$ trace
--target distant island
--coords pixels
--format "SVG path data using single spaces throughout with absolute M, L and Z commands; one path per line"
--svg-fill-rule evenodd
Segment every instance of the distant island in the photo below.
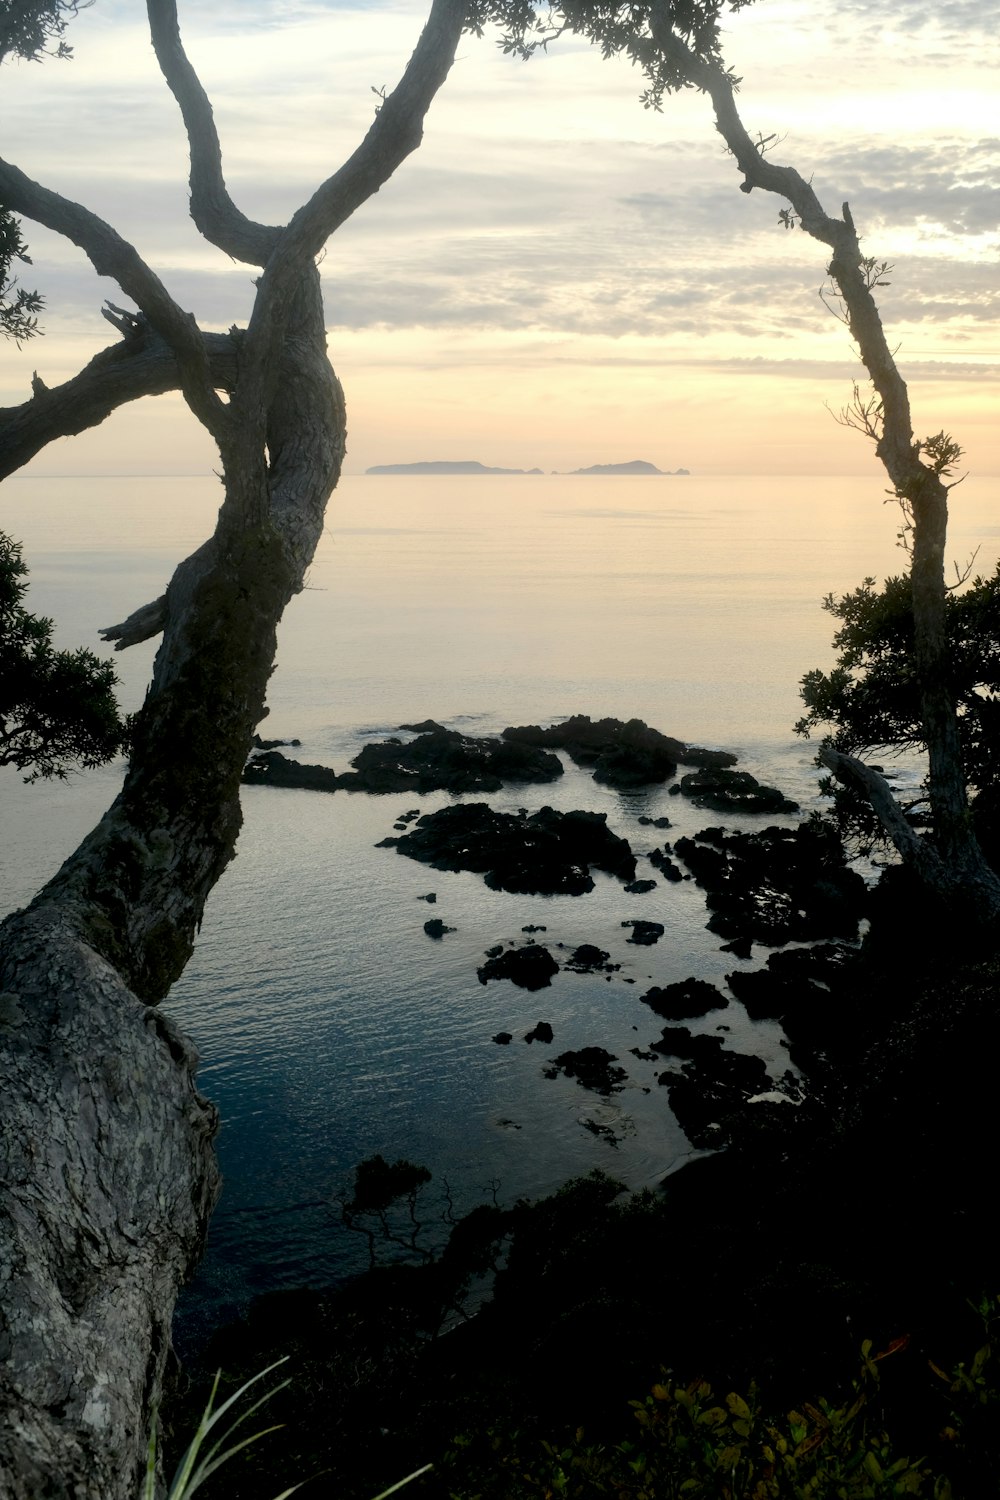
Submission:
M 539 475 L 544 472 L 539 468 L 524 469 L 487 466 L 477 461 L 425 461 L 409 463 L 376 465 L 365 469 L 365 475 Z M 572 475 L 687 475 L 691 472 L 684 468 L 664 472 L 648 461 L 634 460 L 625 463 L 598 464 L 570 471 L 551 471 L 555 474 L 567 472 Z
M 597 464 L 568 472 L 574 475 L 687 475 L 691 472 L 684 468 L 679 468 L 674 471 L 663 471 L 650 462 L 642 460 L 634 460 L 629 462 L 606 464 Z
M 370 467 L 364 472 L 368 475 L 518 475 L 526 474 L 537 475 L 542 474 L 543 470 L 536 468 L 526 470 L 522 469 L 485 466 L 477 461 L 431 461 L 399 464 L 378 465 Z

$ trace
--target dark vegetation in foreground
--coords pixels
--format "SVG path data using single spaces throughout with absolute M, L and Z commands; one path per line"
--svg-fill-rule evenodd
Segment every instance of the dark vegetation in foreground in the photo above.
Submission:
M 949 927 L 903 871 L 894 870 L 873 897 L 871 936 L 829 1008 L 825 1034 L 811 1037 L 808 1099 L 798 1107 L 761 1104 L 742 1112 L 725 1151 L 691 1162 L 652 1193 L 628 1197 L 604 1176 L 579 1180 L 539 1203 L 481 1207 L 455 1225 L 444 1252 L 434 1257 L 415 1240 L 405 1263 L 382 1264 L 340 1291 L 279 1294 L 259 1300 L 246 1323 L 219 1332 L 199 1371 L 185 1371 L 167 1419 L 178 1448 L 187 1440 L 212 1370 L 221 1365 L 233 1389 L 279 1354 L 291 1354 L 292 1383 L 267 1412 L 286 1426 L 227 1465 L 222 1491 L 232 1500 L 268 1500 L 291 1482 L 316 1476 L 303 1492 L 363 1498 L 431 1460 L 436 1467 L 406 1492 L 438 1496 L 871 1496 L 920 1495 L 971 1500 L 998 1492 L 1000 1453 L 996 1371 L 990 1357 L 997 1307 L 982 1295 L 997 1288 L 993 1209 L 998 958 Z M 360 1174 L 347 1211 L 371 1224 L 426 1186 L 401 1165 Z M 461 1312 L 490 1286 L 492 1292 L 472 1319 Z

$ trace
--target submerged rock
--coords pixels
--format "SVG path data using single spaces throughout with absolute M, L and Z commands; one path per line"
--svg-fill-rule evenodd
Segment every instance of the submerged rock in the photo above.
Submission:
M 605 971 L 610 973 L 618 970 L 621 965 L 609 963 L 610 954 L 591 944 L 582 944 L 575 949 L 564 967 L 568 970 L 580 973 Z
M 442 870 L 464 870 L 482 874 L 487 886 L 512 892 L 579 895 L 595 888 L 589 869 L 594 866 L 625 881 L 635 876 L 635 859 L 627 842 L 607 829 L 606 815 L 580 811 L 560 812 L 546 806 L 534 814 L 496 812 L 484 803 L 461 803 L 424 815 L 409 833 L 392 842 L 399 853 Z

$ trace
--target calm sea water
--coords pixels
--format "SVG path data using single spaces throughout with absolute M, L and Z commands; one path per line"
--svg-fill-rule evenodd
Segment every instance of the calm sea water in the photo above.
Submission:
M 340 1228 L 334 1201 L 358 1160 L 377 1151 L 426 1163 L 462 1210 L 495 1190 L 502 1200 L 548 1190 L 569 1175 L 601 1165 L 634 1185 L 655 1181 L 690 1153 L 657 1083 L 658 1064 L 633 1058 L 660 1029 L 638 998 L 644 988 L 696 975 L 721 983 L 737 963 L 705 929 L 706 911 L 692 883 L 631 897 L 606 878 L 585 898 L 518 897 L 489 891 L 474 875 L 436 873 L 375 845 L 410 806 L 432 811 L 450 798 L 247 790 L 240 854 L 213 895 L 193 962 L 165 1004 L 200 1047 L 202 1088 L 221 1106 L 224 1191 L 204 1264 L 182 1307 L 185 1339 L 265 1289 L 334 1279 L 359 1264 L 359 1241 Z M 879 478 L 545 478 L 352 478 L 341 483 L 308 585 L 283 624 L 265 734 L 302 739 L 298 757 L 344 768 L 363 743 L 427 715 L 473 734 L 573 714 L 636 716 L 681 739 L 735 749 L 745 767 L 810 807 L 817 794 L 811 747 L 793 736 L 801 674 L 832 659 L 821 597 L 902 568 Z M 173 565 L 210 530 L 220 493 L 213 479 L 8 480 L 0 500 L 0 525 L 24 541 L 32 573 L 31 607 L 56 617 L 60 644 L 96 643 L 96 631 L 160 593 Z M 23 787 L 14 772 L 0 774 L 5 859 L 0 878 L 0 912 L 17 907 L 50 875 L 114 794 L 121 771 L 110 767 L 55 787 Z M 571 767 L 556 786 L 514 789 L 489 800 L 498 805 L 601 810 L 640 854 L 664 839 L 637 819 L 670 815 L 673 838 L 714 820 L 665 791 L 618 795 Z M 595 942 L 623 966 L 614 978 L 563 973 L 537 995 L 475 977 L 485 949 L 538 923 L 549 946 Z M 955 494 L 952 553 L 991 569 L 1000 547 L 994 484 L 970 481 Z M 610 1048 L 629 1070 L 628 1088 L 606 1101 L 540 1071 L 551 1053 L 592 1043 Z M 692 1029 L 728 1026 L 727 1045 L 755 1048 L 780 1074 L 786 1066 L 777 1027 L 751 1024 L 735 1001 Z M 151 643 L 119 657 L 127 706 L 140 703 L 154 650 Z M 667 932 L 655 948 L 627 946 L 621 922 L 636 915 L 663 921 Z M 453 934 L 436 943 L 423 934 L 428 890 Z M 553 1024 L 555 1046 L 525 1045 L 520 1037 L 540 1019 Z M 515 1034 L 509 1048 L 491 1042 L 500 1029 Z M 592 1132 L 611 1125 L 617 1147 Z

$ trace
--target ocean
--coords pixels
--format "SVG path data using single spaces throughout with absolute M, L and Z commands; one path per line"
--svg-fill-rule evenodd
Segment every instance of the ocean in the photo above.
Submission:
M 638 999 L 645 988 L 695 976 L 722 984 L 733 967 L 762 965 L 721 953 L 693 881 L 631 896 L 607 876 L 585 897 L 518 896 L 488 890 L 477 875 L 436 872 L 377 845 L 405 810 L 434 811 L 452 797 L 246 789 L 239 854 L 213 894 L 192 963 L 164 1003 L 200 1049 L 200 1085 L 222 1111 L 218 1148 L 226 1184 L 200 1272 L 181 1302 L 177 1331 L 183 1348 L 264 1290 L 333 1282 L 368 1262 L 365 1241 L 342 1226 L 339 1207 L 358 1161 L 375 1153 L 422 1163 L 434 1174 L 425 1198 L 432 1239 L 444 1212 L 541 1193 L 596 1165 L 634 1187 L 654 1184 L 692 1154 L 657 1082 L 663 1062 L 636 1057 L 663 1026 Z M 427 717 L 474 735 L 577 713 L 640 719 L 684 741 L 734 750 L 742 766 L 809 809 L 819 805 L 813 747 L 793 735 L 802 673 L 830 663 L 832 626 L 821 599 L 906 566 L 895 542 L 897 516 L 876 473 L 870 477 L 349 477 L 340 484 L 307 586 L 283 621 L 264 736 L 301 739 L 294 757 L 343 769 L 364 744 Z M 13 478 L 3 486 L 0 526 L 24 542 L 32 582 L 29 607 L 55 618 L 59 645 L 97 644 L 97 631 L 161 593 L 173 566 L 209 532 L 221 494 L 215 478 Z M 25 786 L 10 768 L 0 773 L 4 851 L 0 913 L 19 907 L 72 849 L 117 791 L 121 767 L 107 767 L 58 785 Z M 638 854 L 720 819 L 659 788 L 620 794 L 571 765 L 555 784 L 509 788 L 487 800 L 498 808 L 554 806 L 602 811 Z M 561 972 L 538 993 L 476 978 L 486 950 L 532 925 L 557 958 L 585 941 L 605 949 L 622 968 L 611 975 Z M 954 494 L 950 552 L 961 564 L 978 545 L 977 571 L 991 571 L 1000 549 L 994 482 L 970 480 Z M 557 1051 L 591 1045 L 609 1048 L 629 1074 L 624 1090 L 605 1099 L 541 1070 Z M 775 1078 L 789 1067 L 777 1025 L 750 1022 L 737 1001 L 691 1024 L 765 1058 Z M 141 703 L 155 644 L 149 642 L 118 657 L 127 708 Z M 628 945 L 622 923 L 637 916 L 662 922 L 667 930 L 654 948 Z M 553 1045 L 522 1040 L 539 1019 L 552 1024 Z M 435 942 L 422 929 L 431 914 L 456 930 Z M 665 835 L 638 820 L 663 816 L 675 825 Z M 903 785 L 919 781 L 917 762 L 899 765 Z

